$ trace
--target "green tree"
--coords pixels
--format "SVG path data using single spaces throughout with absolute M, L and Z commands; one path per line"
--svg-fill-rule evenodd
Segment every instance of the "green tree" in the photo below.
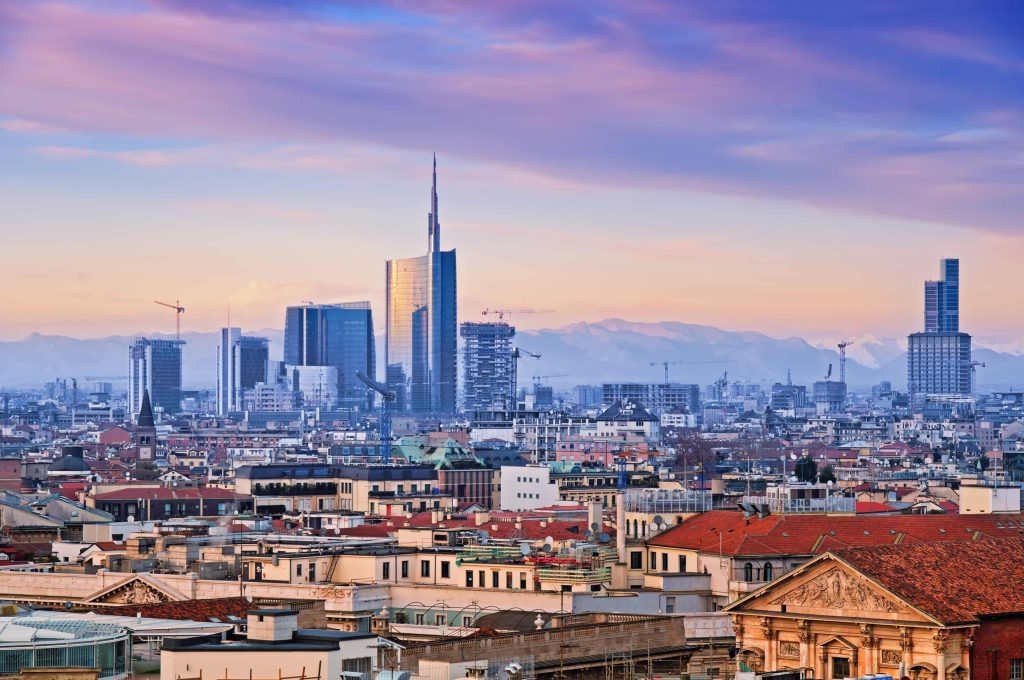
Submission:
M 826 465 L 818 475 L 818 480 L 820 483 L 837 482 L 837 478 L 834 469 L 832 465 Z
M 817 477 L 817 463 L 807 455 L 798 459 L 795 466 L 795 474 L 800 482 L 813 482 Z

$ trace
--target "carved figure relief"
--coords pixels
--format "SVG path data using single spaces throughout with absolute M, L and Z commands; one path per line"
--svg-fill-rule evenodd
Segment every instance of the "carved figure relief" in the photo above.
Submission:
M 800 654 L 800 647 L 799 643 L 791 641 L 780 641 L 778 654 L 780 657 L 795 658 L 799 658 Z
M 800 586 L 772 600 L 771 604 L 787 604 L 813 606 L 834 609 L 855 609 L 888 612 L 895 612 L 899 610 L 894 603 L 872 590 L 858 578 L 851 576 L 841 569 L 834 567 Z
M 801 642 L 808 643 L 813 642 L 813 634 L 810 627 L 810 623 L 806 620 L 799 620 L 797 624 L 798 628 L 798 635 Z
M 886 649 L 881 649 L 881 665 L 899 666 L 903 661 L 903 656 L 902 651 Z
M 106 602 L 120 604 L 152 604 L 165 602 L 168 599 L 151 587 L 140 581 L 136 580 L 125 586 L 110 593 L 104 600 Z

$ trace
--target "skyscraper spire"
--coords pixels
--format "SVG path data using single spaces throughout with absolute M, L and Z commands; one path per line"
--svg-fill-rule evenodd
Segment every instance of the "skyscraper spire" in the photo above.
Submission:
M 431 207 L 428 217 L 428 253 L 440 252 L 440 227 L 438 213 L 437 176 L 437 171 L 436 152 L 433 156 L 433 167 L 431 197 Z

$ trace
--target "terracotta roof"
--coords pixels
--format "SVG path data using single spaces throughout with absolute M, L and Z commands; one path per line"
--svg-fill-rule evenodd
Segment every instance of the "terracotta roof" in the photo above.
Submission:
M 948 625 L 975 621 L 982 616 L 1024 611 L 1024 537 L 847 549 L 831 551 L 836 557 L 916 607 Z
M 215 500 L 222 499 L 227 500 L 246 499 L 250 496 L 223 489 L 210 487 L 204 488 L 180 488 L 174 489 L 162 487 L 149 487 L 145 488 L 134 488 L 120 489 L 92 496 L 96 500 L 100 501 L 123 500 L 136 500 L 140 498 L 151 500 L 186 500 L 202 498 L 208 500 Z
M 898 510 L 883 503 L 872 501 L 856 501 L 856 514 L 889 513 L 898 512 Z
M 177 620 L 208 621 L 212 618 L 227 622 L 230 616 L 244 618 L 249 610 L 256 608 L 247 598 L 241 597 L 217 598 L 134 605 L 126 605 L 114 607 L 102 607 L 95 612 L 107 615 L 121 615 L 134 616 L 141 612 L 142 617 Z
M 1024 514 L 988 515 L 935 514 L 929 515 L 855 515 L 795 514 L 745 518 L 741 511 L 714 510 L 690 518 L 648 541 L 648 545 L 688 549 L 737 556 L 788 555 L 818 555 L 833 549 L 861 546 L 940 542 L 971 539 L 977 531 L 984 537 L 1018 537 L 1024 530 Z

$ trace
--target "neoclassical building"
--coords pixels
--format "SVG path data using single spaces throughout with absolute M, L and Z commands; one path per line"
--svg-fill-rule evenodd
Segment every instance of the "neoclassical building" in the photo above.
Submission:
M 738 650 L 737 661 L 759 672 L 804 669 L 813 677 L 825 680 L 880 674 L 923 680 L 954 680 L 1007 678 L 1024 666 L 1024 552 L 1024 539 L 980 539 L 972 541 L 909 544 L 831 550 L 726 607 L 732 615 Z

